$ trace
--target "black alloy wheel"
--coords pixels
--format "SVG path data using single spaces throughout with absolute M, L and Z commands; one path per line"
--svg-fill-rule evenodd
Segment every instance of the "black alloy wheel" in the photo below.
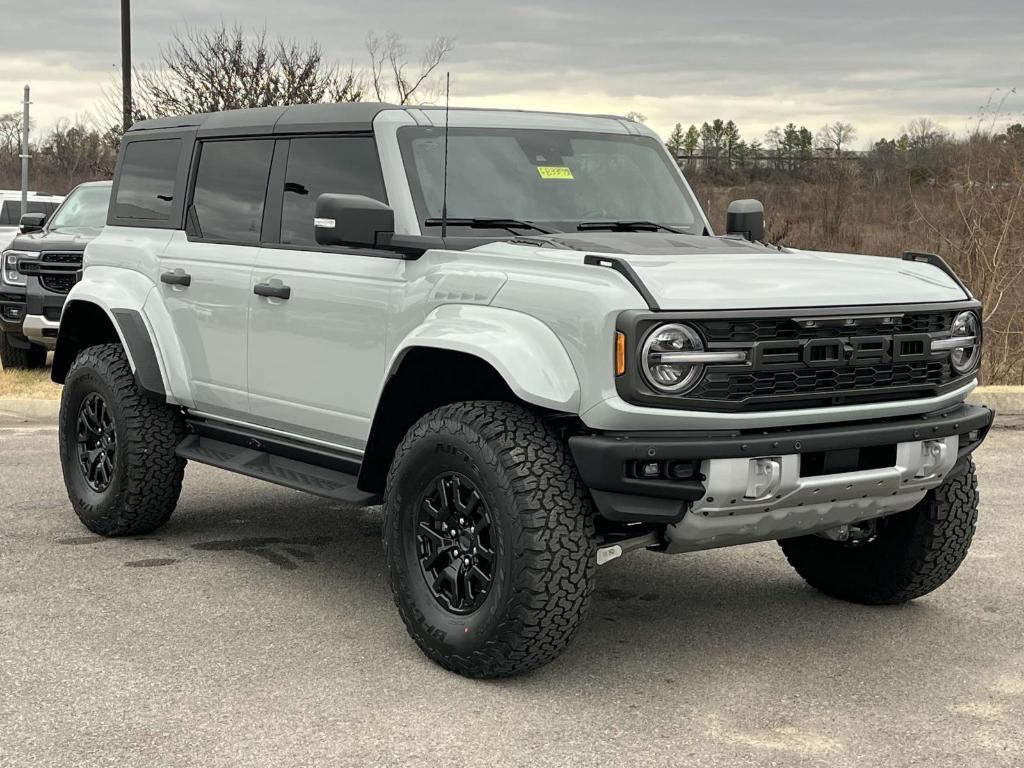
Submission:
M 421 572 L 434 599 L 446 610 L 457 615 L 465 615 L 478 610 L 485 600 L 494 578 L 494 551 L 491 539 L 491 515 L 479 491 L 469 478 L 457 472 L 446 472 L 438 475 L 419 501 L 417 536 L 418 557 Z
M 76 419 L 78 461 L 80 469 L 89 487 L 98 493 L 104 492 L 109 486 L 113 476 L 116 462 L 116 433 L 114 420 L 110 409 L 101 395 L 93 392 L 83 399 Z

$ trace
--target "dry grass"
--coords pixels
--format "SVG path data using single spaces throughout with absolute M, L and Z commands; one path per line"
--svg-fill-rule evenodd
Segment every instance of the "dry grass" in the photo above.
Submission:
M 50 372 L 48 367 L 43 369 L 33 370 L 0 369 L 0 399 L 35 399 L 56 400 L 60 398 L 61 386 L 50 381 Z

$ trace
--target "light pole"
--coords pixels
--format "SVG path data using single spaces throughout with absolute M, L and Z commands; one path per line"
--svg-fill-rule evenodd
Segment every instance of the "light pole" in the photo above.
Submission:
M 121 58 L 122 80 L 123 110 L 123 128 L 126 132 L 132 124 L 132 107 L 131 76 L 132 72 L 131 59 L 130 0 L 121 0 Z
M 26 84 L 24 88 L 22 135 L 21 164 L 21 216 L 25 215 L 28 211 L 29 162 L 29 145 L 30 117 L 29 113 L 30 105 L 30 87 Z

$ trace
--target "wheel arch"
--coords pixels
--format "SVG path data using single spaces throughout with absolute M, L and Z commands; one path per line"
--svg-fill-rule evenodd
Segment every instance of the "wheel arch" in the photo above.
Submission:
M 139 386 L 149 397 L 165 402 L 167 395 L 159 363 L 151 336 L 141 312 L 135 309 L 111 309 L 89 299 L 71 299 L 66 304 L 62 313 L 51 373 L 51 380 L 63 384 L 76 357 L 81 350 L 98 344 L 117 343 L 123 347 Z
M 382 493 L 395 450 L 409 428 L 423 415 L 443 405 L 469 400 L 489 400 L 513 402 L 556 413 L 578 414 L 580 393 L 577 376 L 562 345 L 550 330 L 534 318 L 512 311 L 486 307 L 451 306 L 438 309 L 398 346 L 390 364 L 373 419 L 357 485 L 365 491 Z

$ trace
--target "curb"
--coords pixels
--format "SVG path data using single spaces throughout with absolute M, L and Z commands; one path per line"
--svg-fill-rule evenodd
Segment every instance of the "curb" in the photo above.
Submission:
M 61 401 L 40 399 L 0 399 L 0 423 L 25 423 L 56 422 Z M 971 393 L 967 399 L 969 403 L 989 406 L 995 408 L 999 424 L 999 416 L 1024 416 L 1024 387 L 1019 388 L 1000 388 L 996 389 L 980 388 Z
M 60 404 L 60 400 L 32 399 L 0 399 L 0 423 L 8 424 L 13 423 L 37 423 L 56 422 L 58 416 Z

